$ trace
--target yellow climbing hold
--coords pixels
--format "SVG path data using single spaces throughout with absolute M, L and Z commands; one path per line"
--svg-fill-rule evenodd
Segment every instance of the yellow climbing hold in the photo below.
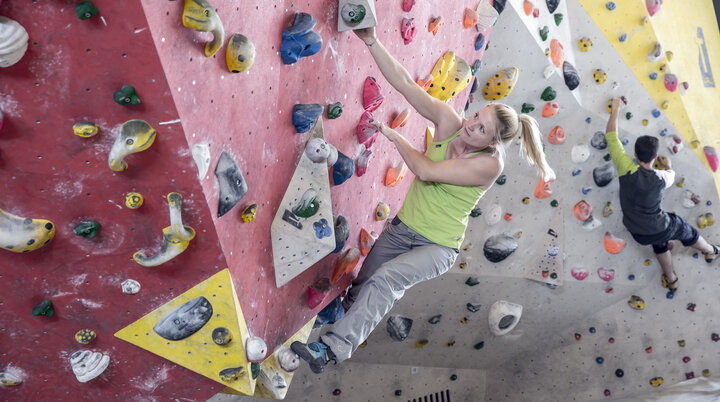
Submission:
M 455 55 L 453 51 L 448 51 L 437 61 L 432 71 L 433 80 L 428 92 L 432 96 L 438 99 L 446 102 L 453 98 L 456 94 L 463 90 L 469 84 L 472 77 L 472 73 L 470 67 L 465 60 Z
M 483 97 L 487 100 L 493 101 L 501 99 L 510 94 L 518 79 L 519 73 L 519 69 L 516 67 L 510 67 L 496 73 L 485 85 L 483 92 Z
M 38 249 L 50 241 L 54 237 L 55 231 L 55 226 L 51 221 L 43 219 L 36 219 L 20 217 L 0 209 L 0 248 L 17 253 L 29 252 Z
M 607 78 L 607 75 L 604 70 L 600 69 L 597 69 L 593 70 L 593 78 L 597 84 L 601 84 L 604 83 Z
M 427 339 L 423 339 L 416 342 L 416 346 L 420 348 L 424 348 L 429 342 Z
M 229 71 L 233 73 L 241 73 L 250 69 L 254 62 L 255 58 L 255 47 L 252 41 L 242 34 L 234 34 L 229 40 L 226 52 L 226 63 Z
M 144 201 L 144 199 L 142 195 L 136 192 L 130 192 L 125 195 L 125 204 L 127 208 L 132 209 L 137 209 L 141 207 Z
M 73 130 L 74 134 L 80 137 L 87 138 L 94 136 L 98 133 L 99 129 L 93 122 L 86 121 L 82 121 L 77 123 L 73 125 Z
M 0 385 L 7 386 L 16 386 L 22 383 L 22 379 L 10 373 L 4 372 L 0 372 Z
M 647 260 L 644 260 L 643 264 L 646 266 L 647 266 L 651 265 L 652 261 L 649 259 L 645 259 Z
M 78 331 L 75 335 L 75 339 L 78 343 L 83 344 L 88 344 L 93 340 L 96 338 L 96 334 L 93 330 L 89 329 L 83 329 Z
M 579 39 L 578 43 L 581 51 L 585 52 L 589 51 L 592 47 L 593 43 L 592 42 L 589 38 L 585 37 Z
M 220 48 L 224 41 L 224 31 L 222 23 L 215 9 L 205 0 L 185 0 L 182 18 L 183 26 L 201 32 L 206 32 L 211 31 L 213 34 L 213 40 L 206 43 L 204 51 L 206 57 L 212 57 Z
M 649 122 L 648 121 L 647 119 L 643 119 L 642 122 L 643 126 L 647 126 Z
M 708 212 L 707 214 L 701 215 L 697 218 L 697 224 L 698 228 L 702 229 L 710 226 L 714 224 L 714 217 L 712 213 Z
M 669 102 L 670 101 L 666 100 L 662 102 L 661 107 L 663 110 L 667 110 L 669 107 Z
M 630 299 L 628 301 L 629 306 L 634 309 L 638 310 L 642 310 L 645 308 L 645 304 L 644 300 L 640 297 L 636 295 L 632 295 Z

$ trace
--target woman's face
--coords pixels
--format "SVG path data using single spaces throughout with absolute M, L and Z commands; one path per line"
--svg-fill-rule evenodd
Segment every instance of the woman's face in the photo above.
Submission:
M 497 131 L 497 122 L 495 110 L 493 105 L 489 105 L 478 111 L 468 119 L 464 120 L 463 128 L 459 136 L 467 144 L 473 147 L 480 149 L 497 145 L 495 138 Z

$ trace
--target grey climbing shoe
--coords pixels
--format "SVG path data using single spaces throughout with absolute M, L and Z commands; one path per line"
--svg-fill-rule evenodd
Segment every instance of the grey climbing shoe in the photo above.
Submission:
M 291 344 L 291 350 L 308 363 L 312 371 L 317 374 L 322 374 L 329 360 L 334 360 L 336 361 L 334 353 L 330 350 L 328 346 L 321 342 L 314 342 L 307 344 L 302 343 L 298 341 L 296 341 Z

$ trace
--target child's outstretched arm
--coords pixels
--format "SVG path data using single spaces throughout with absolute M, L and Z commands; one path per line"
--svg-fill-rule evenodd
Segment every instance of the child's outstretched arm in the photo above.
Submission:
M 605 137 L 608 145 L 608 149 L 620 177 L 621 176 L 635 171 L 639 168 L 626 153 L 618 137 L 617 129 L 618 115 L 623 103 L 619 98 L 613 98 L 611 102 L 611 115 L 607 124 Z

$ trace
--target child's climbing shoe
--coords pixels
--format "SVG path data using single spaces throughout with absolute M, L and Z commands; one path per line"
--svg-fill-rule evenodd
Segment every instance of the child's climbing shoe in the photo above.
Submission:
M 298 341 L 296 341 L 291 344 L 291 350 L 308 363 L 312 371 L 317 374 L 323 373 L 325 367 L 329 360 L 335 360 L 335 355 L 328 347 L 328 346 L 321 342 L 314 342 L 307 344 L 302 343 Z
M 662 286 L 663 288 L 667 288 L 668 290 L 666 297 L 671 300 L 674 296 L 674 294 L 678 288 L 678 284 L 679 276 L 678 278 L 676 274 L 676 278 L 674 281 L 670 282 L 667 278 L 665 274 L 662 274 L 661 278 Z
M 713 249 L 713 253 L 703 253 L 704 256 L 707 263 L 712 263 L 720 254 L 720 249 L 717 245 L 712 245 Z

